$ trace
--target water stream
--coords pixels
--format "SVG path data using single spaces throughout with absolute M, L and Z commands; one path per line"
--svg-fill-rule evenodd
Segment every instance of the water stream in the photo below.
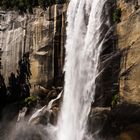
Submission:
M 96 78 L 98 74 L 98 66 L 99 58 L 103 43 L 104 39 L 101 38 L 101 28 L 104 21 L 104 17 L 102 15 L 103 7 L 107 0 L 71 0 L 69 6 L 67 15 L 67 19 L 68 23 L 67 30 L 66 52 L 65 65 L 64 72 L 65 70 L 65 84 L 64 91 L 63 104 L 61 109 L 61 113 L 58 122 L 58 131 L 57 136 L 58 140 L 82 140 L 88 138 L 87 129 L 87 122 L 92 102 L 94 102 L 94 98 L 96 85 Z
M 89 114 L 91 109 L 91 105 L 94 100 L 96 85 L 96 79 L 99 73 L 99 69 L 98 68 L 99 64 L 99 60 L 103 45 L 104 41 L 106 35 L 104 34 L 102 29 L 103 25 L 108 23 L 106 16 L 104 16 L 103 11 L 105 4 L 107 0 L 71 0 L 68 7 L 67 16 L 67 24 L 68 22 L 67 31 L 67 36 L 65 48 L 66 50 L 65 65 L 64 69 L 65 73 L 65 80 L 63 100 L 60 113 L 58 119 L 57 125 L 52 127 L 51 125 L 45 126 L 34 126 L 27 125 L 23 123 L 19 124 L 19 126 L 22 126 L 22 132 L 17 126 L 11 139 L 14 140 L 19 139 L 19 136 L 22 136 L 21 139 L 36 139 L 35 134 L 39 135 L 41 140 L 94 140 L 90 136 L 87 129 L 87 123 Z M 43 113 L 51 109 L 53 102 L 60 98 L 62 93 L 60 93 L 57 98 L 51 101 L 48 106 L 45 106 L 38 110 L 33 114 L 29 120 L 29 124 L 35 119 Z M 15 38 L 17 40 L 23 34 L 20 34 L 20 30 L 14 30 L 20 35 Z M 8 40 L 6 42 L 11 39 L 8 36 Z M 14 59 L 17 59 L 16 55 Z M 8 48 L 6 50 L 8 53 Z

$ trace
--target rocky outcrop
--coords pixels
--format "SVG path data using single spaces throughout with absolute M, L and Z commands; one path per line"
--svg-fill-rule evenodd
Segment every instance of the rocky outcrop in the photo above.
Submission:
M 140 103 L 140 70 L 139 72 L 140 66 L 140 56 L 139 58 L 140 50 L 140 39 L 139 41 L 140 35 L 140 29 L 139 31 L 140 23 L 140 1 L 138 0 L 119 0 L 117 1 L 117 5 L 120 9 L 121 8 L 122 13 L 121 16 L 121 22 L 117 24 L 117 30 L 118 42 L 118 46 L 120 50 L 125 49 L 125 50 L 122 55 L 121 63 L 120 82 L 120 94 L 123 99 L 131 103 Z
M 107 49 L 103 50 L 100 60 L 101 68 L 104 68 L 101 75 L 97 81 L 97 86 L 103 90 L 97 90 L 95 97 L 95 101 L 93 104 L 93 108 L 89 117 L 89 129 L 96 138 L 96 135 L 102 136 L 101 137 L 106 140 L 139 140 L 140 124 L 140 118 L 139 120 L 140 112 L 140 105 L 139 107 L 140 99 L 140 40 L 140 29 L 139 31 L 140 23 L 140 0 L 117 0 L 117 6 L 114 2 L 114 10 L 109 12 L 112 16 L 114 15 L 113 11 L 115 12 L 119 9 L 121 9 L 121 17 L 116 17 L 121 19 L 112 24 L 112 28 L 115 27 L 114 34 L 114 42 L 110 42 L 106 44 Z M 107 108 L 103 108 L 102 106 L 111 106 L 110 110 L 107 110 Z M 95 108 L 95 106 L 101 106 L 100 108 Z M 115 105 L 111 105 L 114 101 Z M 100 81 L 98 85 L 98 81 Z
M 58 83 L 62 84 L 63 72 L 62 73 L 64 61 L 64 48 L 65 38 L 66 14 L 67 4 L 58 4 L 47 8 L 47 11 L 40 8 L 35 8 L 32 14 L 27 13 L 23 15 L 19 15 L 19 13 L 14 11 L 0 11 L 0 47 L 1 67 L 0 69 L 5 78 L 5 79 L 8 84 L 8 78 L 11 72 L 17 73 L 16 72 L 19 60 L 25 52 L 30 52 L 31 70 L 32 73 L 31 82 L 34 88 L 37 84 L 41 85 L 46 86 L 58 85 Z
M 125 102 L 125 103 L 118 105 L 112 109 L 110 108 L 97 107 L 92 109 L 89 116 L 88 125 L 88 132 L 91 133 L 92 136 L 97 139 L 112 140 L 139 140 L 140 120 L 139 115 L 140 117 L 140 108 L 138 105 L 130 104 L 129 104 Z
M 94 108 L 92 108 L 89 115 L 88 124 L 88 132 L 95 138 L 99 136 L 101 134 L 99 134 L 107 120 L 108 120 L 108 116 L 110 112 L 111 109 L 110 108 L 96 107 Z M 98 137 L 97 139 L 99 139 Z

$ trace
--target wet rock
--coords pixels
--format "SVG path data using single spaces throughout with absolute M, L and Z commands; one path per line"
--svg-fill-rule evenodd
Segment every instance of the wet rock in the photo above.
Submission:
M 56 90 L 51 90 L 48 95 L 48 97 L 52 97 L 52 99 L 50 98 L 51 99 L 47 99 L 51 101 L 46 105 L 40 109 L 39 109 L 33 113 L 29 120 L 29 123 L 32 124 L 41 124 L 45 125 L 49 123 L 53 124 L 53 125 L 57 123 L 58 114 L 60 110 L 60 106 L 62 99 L 63 91 L 62 91 L 59 93 L 58 94 Z
M 45 124 L 49 123 L 50 116 L 50 112 L 47 107 L 48 106 L 46 106 L 42 107 L 42 108 L 37 110 L 37 111 L 34 112 L 36 113 L 33 113 L 28 122 L 30 123 L 28 124 L 42 124 L 47 125 Z
M 46 98 L 48 99 L 48 103 L 49 102 L 52 100 L 57 98 L 59 94 L 61 94 L 62 91 L 63 93 L 62 89 L 64 88 L 60 87 L 58 87 L 52 90 L 50 90 L 50 93 L 49 91 Z M 56 100 L 55 102 L 57 102 Z
M 96 107 L 97 108 L 92 108 L 90 113 L 89 115 L 88 126 L 88 130 L 94 137 L 98 135 L 101 129 L 104 125 L 108 118 L 108 116 L 110 112 L 110 108 Z
M 115 30 L 114 22 L 112 22 L 112 17 L 114 9 L 115 3 L 115 1 L 109 0 L 108 0 L 105 5 L 103 9 L 103 17 L 106 17 L 108 24 L 104 23 L 103 22 L 102 30 L 102 34 L 106 34 L 106 36 L 102 35 L 103 38 L 104 36 L 106 41 L 103 43 L 103 47 L 100 56 L 100 63 L 98 68 L 99 72 L 99 73 L 96 79 L 96 89 L 93 106 L 96 107 L 107 107 L 111 106 L 112 97 L 116 94 L 118 94 L 119 86 L 119 78 L 120 60 L 120 52 L 118 48 L 117 47 L 116 37 L 115 33 L 114 33 L 116 29 Z
M 57 123 L 58 117 L 59 111 L 60 113 L 60 108 L 56 107 L 53 107 L 51 110 L 50 123 L 54 125 L 58 124 Z
M 39 85 L 36 85 L 33 90 L 33 87 L 30 92 L 32 94 L 34 94 L 40 96 L 47 95 L 50 90 L 51 89 L 48 89 Z
M 102 136 L 107 140 L 111 137 L 115 137 L 122 134 L 122 133 L 127 131 L 127 128 L 130 128 L 128 127 L 135 124 L 140 125 L 140 106 L 135 104 L 124 103 L 122 104 L 121 104 L 117 106 L 110 111 L 104 124 L 103 125 L 102 130 L 100 132 L 100 136 Z M 137 130 L 136 126 L 135 129 L 133 131 Z
M 51 90 L 48 94 L 47 96 L 48 100 L 51 100 L 56 98 L 58 94 L 58 92 L 54 89 L 55 90 Z
M 140 136 L 140 124 L 135 124 L 131 125 L 125 128 L 126 129 L 122 132 L 121 133 L 120 135 L 116 137 L 116 140 L 139 140 Z
M 19 112 L 17 120 L 17 122 L 21 121 L 25 119 L 25 116 L 27 112 L 28 108 L 27 107 L 23 107 Z

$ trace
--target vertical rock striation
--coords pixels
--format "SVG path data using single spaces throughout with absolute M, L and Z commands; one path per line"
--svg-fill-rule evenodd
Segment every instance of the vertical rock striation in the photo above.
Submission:
M 120 94 L 124 100 L 128 101 L 132 103 L 139 103 L 140 101 L 140 95 L 139 97 L 140 91 L 140 70 L 139 72 L 140 66 L 140 28 L 140 0 L 118 0 L 117 5 L 120 9 L 121 8 L 122 13 L 121 18 L 121 22 L 117 24 L 118 45 L 118 46 L 121 50 L 123 49 L 125 50 L 122 55 L 121 64 L 120 83 Z
M 46 10 L 39 8 L 34 9 L 32 14 L 27 13 L 23 15 L 19 15 L 17 11 L 0 11 L 0 47 L 1 67 L 0 71 L 4 76 L 7 84 L 8 82 L 8 78 L 11 72 L 16 73 L 17 68 L 19 59 L 21 58 L 23 54 L 28 52 L 30 53 L 31 69 L 32 75 L 31 79 L 31 83 L 35 86 L 35 85 L 52 86 L 52 85 L 56 86 L 63 76 L 64 53 L 65 33 L 65 29 L 66 23 L 65 23 L 67 4 L 58 4 L 47 8 Z

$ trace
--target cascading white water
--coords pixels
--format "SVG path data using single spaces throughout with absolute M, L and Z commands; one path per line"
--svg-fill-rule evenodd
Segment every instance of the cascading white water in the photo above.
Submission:
M 29 123 L 33 122 L 34 120 L 38 118 L 42 115 L 46 113 L 44 112 L 50 111 L 52 106 L 54 102 L 61 98 L 63 91 L 64 90 L 62 90 L 57 97 L 58 98 L 52 99 L 49 103 L 47 107 L 45 104 L 45 106 L 41 108 L 36 111 L 35 110 L 35 114 L 34 112 L 33 114 L 30 118 L 28 122 Z
M 36 133 L 42 138 L 42 140 L 50 139 L 53 140 L 91 140 L 86 129 L 87 129 L 87 123 L 88 117 L 91 107 L 91 103 L 94 102 L 94 98 L 96 85 L 96 78 L 98 74 L 98 66 L 99 58 L 102 48 L 104 41 L 104 37 L 100 37 L 103 35 L 101 30 L 103 25 L 106 21 L 105 17 L 103 17 L 103 8 L 107 0 L 71 0 L 69 5 L 68 12 L 68 19 L 66 49 L 65 75 L 65 82 L 63 102 L 59 118 L 57 127 L 51 126 L 53 125 L 41 126 L 41 133 L 40 130 L 40 126 L 31 126 L 30 130 L 30 126 L 33 120 L 42 115 L 42 114 L 50 109 L 54 100 L 50 102 L 48 107 L 46 106 L 38 110 L 31 117 L 28 124 L 25 128 L 26 122 L 24 125 L 23 130 L 18 127 L 14 130 L 14 139 L 16 139 L 15 137 L 24 136 L 19 138 L 24 139 L 29 138 L 33 139 Z M 25 41 L 23 40 L 24 32 L 21 32 L 21 27 L 15 28 L 12 29 L 7 30 L 7 34 L 8 36 L 5 41 L 7 45 L 15 45 L 14 50 L 20 47 L 21 41 Z M 38 26 L 35 26 L 35 39 L 33 42 L 35 51 L 39 47 L 38 44 L 38 31 Z M 7 47 L 5 51 L 9 53 L 9 47 Z M 18 58 L 18 54 L 16 51 L 12 51 L 17 54 L 15 57 Z M 25 132 L 26 128 L 27 134 L 21 132 Z M 60 94 L 57 99 L 61 96 Z M 40 33 L 39 38 L 41 38 Z M 3 33 L 0 35 L 3 36 Z M 22 44 L 23 47 L 24 42 Z M 19 52 L 20 50 L 16 50 Z
M 98 74 L 98 66 L 99 58 L 103 43 L 104 40 L 100 38 L 101 36 L 101 27 L 103 23 L 104 18 L 102 17 L 102 13 L 104 5 L 107 0 L 71 0 L 69 6 L 67 16 L 68 25 L 67 28 L 66 54 L 65 71 L 65 82 L 63 102 L 59 119 L 58 120 L 58 125 L 57 140 L 81 140 L 86 139 L 86 132 L 87 134 L 86 127 L 87 121 L 90 110 L 91 104 L 94 100 L 95 91 L 96 85 L 95 81 Z

